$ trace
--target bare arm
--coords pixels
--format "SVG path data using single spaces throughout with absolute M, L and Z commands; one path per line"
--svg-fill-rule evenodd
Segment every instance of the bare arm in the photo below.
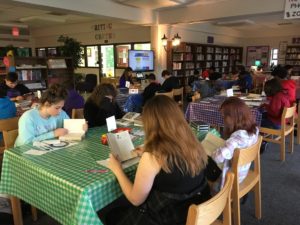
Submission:
M 109 167 L 115 175 L 120 185 L 123 192 L 126 197 L 133 205 L 137 206 L 141 204 L 145 201 L 149 194 L 153 185 L 154 180 L 156 176 L 160 170 L 160 166 L 156 160 L 151 154 L 146 152 L 142 156 L 138 166 L 134 182 L 133 185 L 124 172 L 119 161 L 112 155 L 110 157 Z

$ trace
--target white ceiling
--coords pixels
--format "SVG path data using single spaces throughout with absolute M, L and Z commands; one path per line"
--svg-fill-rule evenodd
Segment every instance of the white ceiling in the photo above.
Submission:
M 0 27 L 3 23 L 26 24 L 32 29 L 40 27 L 51 26 L 59 24 L 64 24 L 77 23 L 98 20 L 108 20 L 112 21 L 119 20 L 116 18 L 110 18 L 99 15 L 95 15 L 79 13 L 75 13 L 70 11 L 54 9 L 47 7 L 35 6 L 27 4 L 22 4 L 7 0 L 0 0 Z M 238 16 L 240 17 L 231 17 L 215 19 L 207 21 L 192 21 L 193 24 L 207 22 L 216 25 L 229 27 L 240 30 L 253 30 L 270 28 L 293 27 L 299 29 L 300 24 L 300 20 L 283 20 L 283 12 L 270 13 L 272 14 Z M 144 10 L 149 10 L 158 11 L 159 13 L 163 13 L 169 10 L 173 10 L 175 8 L 186 7 L 184 8 L 194 7 L 197 5 L 203 5 L 204 8 L 207 5 L 216 4 L 220 2 L 229 2 L 232 0 L 104 0 L 107 1 L 111 1 L 120 4 Z M 229 23 L 224 24 L 225 20 Z M 223 23 L 218 25 L 219 21 Z

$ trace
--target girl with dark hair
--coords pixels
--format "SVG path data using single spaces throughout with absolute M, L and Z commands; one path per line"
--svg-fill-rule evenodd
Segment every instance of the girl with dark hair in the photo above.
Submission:
M 131 83 L 129 84 L 134 84 L 132 78 L 132 71 L 133 71 L 131 67 L 127 67 L 124 71 L 122 75 L 119 80 L 119 87 L 121 88 L 125 88 L 126 86 L 126 81 L 128 81 Z
M 185 224 L 187 216 L 188 209 L 191 204 L 198 204 L 210 198 L 210 190 L 206 180 L 204 172 L 207 162 L 207 155 L 186 121 L 183 114 L 175 101 L 167 96 L 159 95 L 152 98 L 146 102 L 143 112 L 143 120 L 145 135 L 145 142 L 144 149 L 136 173 L 134 182 L 132 183 L 124 172 L 120 163 L 116 157 L 111 155 L 108 163 L 110 168 L 116 177 L 125 196 L 117 200 L 103 209 L 98 214 L 104 224 L 111 225 L 134 225 L 179 224 Z
M 289 99 L 288 92 L 285 90 L 283 90 L 280 80 L 278 78 L 274 78 L 274 79 L 269 80 L 265 83 L 264 90 L 269 102 L 268 104 L 263 104 L 262 106 L 266 111 L 263 115 L 261 126 L 276 129 L 280 129 L 281 125 L 281 118 L 284 107 L 290 107 L 291 105 Z
M 224 163 L 223 174 L 226 174 L 226 172 L 229 168 L 229 160 L 231 160 L 233 156 L 235 149 L 240 148 L 246 148 L 256 143 L 258 136 L 258 131 L 259 131 L 257 127 L 250 109 L 242 100 L 236 97 L 230 97 L 225 100 L 221 106 L 221 111 L 224 121 L 224 134 L 227 139 L 224 146 L 219 148 L 213 153 L 212 158 L 218 163 Z M 248 173 L 251 163 L 250 164 L 243 166 L 239 169 L 239 183 L 241 183 L 246 177 Z
M 117 94 L 117 92 L 113 85 L 108 83 L 104 83 L 99 85 L 98 85 L 94 90 L 91 95 L 86 102 L 84 106 L 84 116 L 85 118 L 88 122 L 89 127 L 101 126 L 106 124 L 106 118 L 107 118 L 114 115 L 117 119 L 121 119 L 124 114 L 120 108 L 115 101 L 115 98 Z
M 67 96 L 67 92 L 62 86 L 58 84 L 54 84 L 47 89 L 42 95 L 40 102 L 40 106 L 27 111 L 22 115 L 19 121 L 19 134 L 16 140 L 15 145 L 16 146 L 27 144 L 34 141 L 40 141 L 53 138 L 62 136 L 68 133 L 68 130 L 63 128 L 63 119 L 69 119 L 69 117 L 62 109 L 65 100 Z

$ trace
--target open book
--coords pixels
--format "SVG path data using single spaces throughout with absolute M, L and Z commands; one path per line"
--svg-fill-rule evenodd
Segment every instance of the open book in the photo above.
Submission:
M 225 145 L 225 140 L 210 133 L 207 133 L 206 137 L 205 138 L 201 143 L 203 147 L 207 154 L 207 155 L 211 156 L 213 152 L 217 150 L 217 148 L 222 147 Z
M 126 131 L 121 131 L 123 132 L 113 133 L 107 133 L 107 136 L 108 144 L 112 153 L 117 156 L 122 163 L 122 166 L 125 168 L 131 165 L 132 165 L 136 164 L 139 160 L 139 158 L 136 154 L 131 151 L 134 150 L 134 146 L 131 139 L 130 134 Z M 103 161 L 98 161 L 98 163 L 106 167 L 107 167 L 107 160 L 101 160 Z M 124 162 L 125 166 L 123 164 Z
M 129 112 L 127 113 L 120 119 L 116 120 L 116 123 L 119 125 L 125 126 L 129 126 L 130 125 L 136 121 L 138 121 L 138 118 L 141 117 L 140 113 L 133 112 Z
M 68 130 L 68 134 L 59 137 L 59 140 L 70 141 L 79 141 L 83 139 L 85 135 L 85 131 L 83 129 L 84 124 L 86 123 L 85 119 L 64 119 L 64 128 Z

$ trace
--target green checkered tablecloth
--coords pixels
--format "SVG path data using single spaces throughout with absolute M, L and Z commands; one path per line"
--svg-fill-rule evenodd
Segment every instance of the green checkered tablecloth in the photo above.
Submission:
M 5 193 L 19 198 L 29 203 L 43 211 L 61 223 L 67 225 L 85 225 L 102 224 L 97 216 L 96 212 L 103 207 L 120 196 L 122 192 L 118 183 L 112 172 L 102 173 L 89 173 L 84 171 L 88 169 L 106 169 L 95 162 L 95 161 L 107 158 L 109 153 L 109 148 L 101 144 L 100 135 L 107 132 L 106 127 L 97 128 L 89 129 L 85 139 L 78 144 L 70 147 L 58 150 L 39 156 L 28 155 L 23 153 L 31 148 L 33 145 L 26 145 L 5 151 L 2 167 L 2 171 L 0 187 L 0 193 Z M 136 167 L 130 167 L 125 170 L 129 177 L 133 179 L 135 173 Z M 134 141 L 135 146 L 143 142 L 142 137 Z

